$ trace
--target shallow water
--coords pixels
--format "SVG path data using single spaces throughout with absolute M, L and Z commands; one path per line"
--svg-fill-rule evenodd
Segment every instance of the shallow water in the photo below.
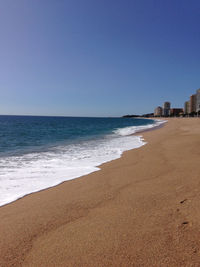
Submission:
M 90 173 L 99 169 L 98 166 L 103 163 L 119 158 L 124 151 L 139 147 L 145 144 L 141 137 L 132 135 L 133 133 L 154 127 L 164 122 L 143 119 L 121 118 L 84 118 L 62 117 L 44 117 L 22 116 L 0 116 L 0 206 L 13 201 L 27 194 L 41 190 L 58 184 L 64 181 L 76 178 Z

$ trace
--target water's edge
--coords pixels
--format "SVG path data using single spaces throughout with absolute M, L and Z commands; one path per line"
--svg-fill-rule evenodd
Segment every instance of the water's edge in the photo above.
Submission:
M 74 176 L 74 177 L 63 180 L 58 180 L 53 183 L 53 184 L 40 189 L 37 189 L 27 193 L 22 194 L 9 200 L 7 200 L 3 203 L 0 203 L 0 207 L 7 205 L 24 197 L 31 194 L 45 190 L 66 182 L 66 181 L 76 179 L 97 171 L 101 170 L 101 166 L 106 163 L 121 158 L 124 152 L 144 146 L 148 142 L 145 142 L 142 135 L 137 135 L 143 132 L 154 130 L 164 126 L 164 125 L 167 121 L 158 120 L 154 120 L 155 123 L 151 125 L 142 126 L 137 127 L 137 130 L 133 133 L 128 134 L 126 131 L 129 131 L 131 127 L 122 128 L 120 134 L 122 136 L 130 136 L 134 135 L 137 139 L 137 142 L 134 147 L 128 147 L 120 153 L 113 158 L 111 159 L 107 159 L 103 161 L 99 164 L 95 165 L 91 168 L 82 173 L 82 174 Z

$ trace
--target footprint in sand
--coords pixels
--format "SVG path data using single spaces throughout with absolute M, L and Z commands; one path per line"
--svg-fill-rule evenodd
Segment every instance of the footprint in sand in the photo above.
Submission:
M 183 199 L 185 200 L 180 201 L 180 204 L 183 204 L 186 200 L 187 202 L 187 199 Z

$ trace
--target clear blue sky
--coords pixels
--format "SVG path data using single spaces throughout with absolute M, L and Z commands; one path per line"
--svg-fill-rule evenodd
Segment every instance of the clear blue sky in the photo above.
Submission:
M 163 101 L 168 100 L 176 107 L 181 107 L 188 97 L 200 87 L 200 0 L 194 0 L 100 0 L 0 0 L 0 114 L 66 115 L 83 116 L 119 116 L 125 114 L 139 114 L 152 112 L 155 106 L 161 105 Z

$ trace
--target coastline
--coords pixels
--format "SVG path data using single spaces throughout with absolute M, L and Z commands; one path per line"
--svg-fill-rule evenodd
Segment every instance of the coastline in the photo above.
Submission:
M 137 135 L 141 133 L 141 134 L 149 131 L 153 131 L 161 128 L 165 126 L 168 121 L 166 118 L 161 119 L 163 118 L 156 119 L 154 118 L 148 118 L 155 121 L 163 121 L 163 123 L 159 123 L 161 124 L 155 126 L 155 127 L 139 131 L 139 132 L 134 133 L 134 135 Z
M 198 168 L 199 154 L 198 148 L 200 128 L 199 119 L 169 119 L 166 125 L 154 131 L 145 131 L 141 134 L 148 144 L 139 148 L 124 152 L 121 158 L 100 165 L 101 170 L 77 179 L 64 182 L 54 187 L 31 194 L 7 205 L 0 207 L 0 248 L 1 252 L 0 261 L 0 266 L 153 266 L 194 266 L 198 263 L 200 243 L 197 234 L 200 230 L 198 205 L 199 177 L 200 166 Z
M 162 124 L 161 120 L 154 120 L 150 124 L 142 125 L 126 126 L 122 128 L 118 128 L 112 132 L 114 134 L 106 135 L 110 139 L 101 140 L 101 143 L 95 142 L 91 139 L 90 141 L 81 144 L 82 150 L 78 147 L 74 147 L 68 148 L 74 150 L 69 154 L 67 148 L 61 146 L 58 150 L 63 151 L 60 155 L 50 155 L 50 157 L 54 156 L 57 164 L 52 165 L 50 159 L 50 165 L 48 160 L 39 163 L 40 165 L 35 173 L 35 165 L 38 163 L 33 160 L 31 164 L 30 157 L 26 158 L 26 154 L 20 159 L 20 157 L 16 159 L 14 157 L 6 159 L 10 164 L 10 168 L 8 167 L 4 172 L 8 171 L 8 178 L 3 176 L 1 178 L 4 183 L 2 185 L 0 199 L 0 206 L 6 205 L 24 197 L 27 195 L 41 191 L 58 185 L 63 182 L 79 178 L 81 177 L 100 170 L 100 166 L 105 163 L 120 158 L 125 151 L 141 147 L 146 144 L 141 137 L 136 135 L 148 129 L 149 130 L 156 128 Z M 13 173 L 11 167 L 17 163 L 21 165 L 20 161 L 25 162 L 29 161 L 30 164 L 22 168 L 20 168 Z M 45 154 L 37 155 L 39 159 L 48 158 L 49 154 Z M 31 187 L 25 185 L 30 181 Z M 83 150 L 87 156 L 81 154 Z M 37 179 L 32 179 L 33 174 Z M 92 149 L 87 149 L 92 145 Z M 23 182 L 24 174 L 26 178 Z M 74 152 L 73 154 L 73 151 L 77 151 L 80 153 Z M 1 161 L 1 165 L 5 163 Z M 79 156 L 81 160 L 78 160 Z M 86 159 L 84 164 L 84 158 Z M 11 180 L 11 186 L 9 186 Z

